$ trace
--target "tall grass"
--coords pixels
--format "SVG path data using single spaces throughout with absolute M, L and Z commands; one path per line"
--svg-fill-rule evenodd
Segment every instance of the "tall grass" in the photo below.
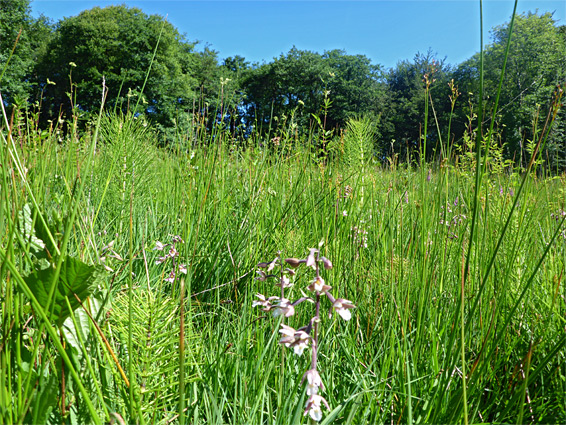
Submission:
M 322 252 L 335 266 L 324 276 L 337 292 L 357 305 L 350 323 L 334 318 L 320 339 L 318 364 L 332 411 L 326 413 L 323 423 L 476 423 L 501 422 L 560 423 L 566 422 L 566 300 L 562 282 L 566 257 L 564 175 L 543 179 L 514 172 L 489 174 L 478 143 L 475 174 L 445 162 L 414 169 L 402 163 L 388 169 L 365 158 L 369 138 L 363 123 L 353 123 L 344 153 L 328 161 L 317 160 L 307 145 L 273 146 L 266 142 L 240 150 L 219 127 L 212 138 L 202 130 L 194 144 L 171 152 L 156 147 L 152 130 L 130 115 L 102 112 L 94 134 L 70 132 L 61 140 L 63 122 L 42 133 L 30 113 L 18 110 L 12 127 L 4 112 L 0 143 L 0 261 L 0 415 L 2 423 L 266 423 L 287 424 L 304 423 L 305 391 L 297 378 L 309 369 L 309 358 L 288 355 L 282 363 L 277 320 L 251 306 L 255 293 L 276 293 L 269 283 L 255 280 L 255 264 L 280 252 L 286 257 L 300 257 L 323 239 Z M 179 254 L 162 263 L 158 242 L 170 245 L 176 236 L 183 240 L 174 245 Z M 308 277 L 299 270 L 290 294 L 298 296 L 308 283 Z M 313 315 L 307 309 L 286 320 L 291 327 L 304 324 Z M 170 274 L 184 263 L 188 274 Z

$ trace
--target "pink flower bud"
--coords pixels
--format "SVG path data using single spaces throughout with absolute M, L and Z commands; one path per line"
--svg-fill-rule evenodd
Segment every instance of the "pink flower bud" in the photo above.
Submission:
M 323 263 L 325 269 L 332 269 L 333 267 L 332 262 L 327 258 L 323 256 L 321 259 Z

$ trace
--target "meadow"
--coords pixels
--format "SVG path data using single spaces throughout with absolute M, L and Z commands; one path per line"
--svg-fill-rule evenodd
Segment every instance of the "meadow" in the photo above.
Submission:
M 251 306 L 256 294 L 277 295 L 279 289 L 270 282 L 256 279 L 256 264 L 278 256 L 305 258 L 313 246 L 334 263 L 323 275 L 333 291 L 355 303 L 351 321 L 325 317 L 328 303 L 322 305 L 318 366 L 331 412 L 324 411 L 323 423 L 453 423 L 508 422 L 559 423 L 565 421 L 565 301 L 562 282 L 565 258 L 564 211 L 564 176 L 546 177 L 516 173 L 485 174 L 477 187 L 474 172 L 445 163 L 432 168 L 321 159 L 304 147 L 292 145 L 292 137 L 278 146 L 235 149 L 221 132 L 188 150 L 165 151 L 152 145 L 152 131 L 130 116 L 105 116 L 92 133 L 59 141 L 57 127 L 46 133 L 33 128 L 29 119 L 2 136 L 2 331 L 0 404 L 4 423 L 133 423 L 304 423 L 305 392 L 299 378 L 308 370 L 309 357 L 284 354 L 278 343 L 280 321 L 298 327 L 314 315 L 309 302 L 291 318 L 277 318 Z M 297 300 L 307 289 L 311 275 L 299 268 L 285 297 Z M 179 253 L 160 262 L 159 243 Z M 170 274 L 183 263 L 187 273 Z
M 315 364 L 323 384 L 316 386 L 329 405 L 322 405 L 322 424 L 479 423 L 566 423 L 566 298 L 563 281 L 566 257 L 565 200 L 566 176 L 545 170 L 543 148 L 561 99 L 555 98 L 547 124 L 533 144 L 528 167 L 514 167 L 500 158 L 493 127 L 474 132 L 478 139 L 458 150 L 447 144 L 427 164 L 425 151 L 402 162 L 373 156 L 372 122 L 362 117 L 351 119 L 345 133 L 331 136 L 322 128 L 301 139 L 292 120 L 263 136 L 252 131 L 236 140 L 222 123 L 210 128 L 196 116 L 174 146 L 157 146 L 154 129 L 134 113 L 114 113 L 102 108 L 86 128 L 79 129 L 78 116 L 63 118 L 42 130 L 36 110 L 16 109 L 11 117 L 3 110 L 0 141 L 0 423 L 100 423 L 283 424 L 316 423 L 308 405 L 312 384 L 301 379 Z M 307 324 L 317 349 L 311 358 L 312 340 L 300 356 L 280 343 L 287 325 L 297 329 Z M 355 305 L 347 314 L 327 314 L 338 297 Z M 282 295 L 296 303 L 292 315 L 276 300 Z M 425 96 L 424 135 L 432 119 Z M 332 288 L 327 290 L 314 289 L 319 276 Z M 284 269 L 291 264 L 300 265 L 290 273 Z

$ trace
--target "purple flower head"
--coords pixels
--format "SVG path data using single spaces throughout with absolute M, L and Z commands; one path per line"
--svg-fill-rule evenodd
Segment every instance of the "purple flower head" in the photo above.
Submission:
M 315 292 L 325 292 L 331 289 L 331 287 L 325 283 L 324 279 L 319 276 L 314 279 L 308 287 L 309 290 Z
M 267 276 L 265 272 L 261 270 L 257 270 L 256 273 L 259 274 L 259 277 L 257 277 L 254 279 L 261 281 L 265 281 L 267 278 Z
M 307 381 L 307 395 L 311 396 L 318 393 L 319 388 L 324 390 L 324 386 L 321 379 L 320 375 L 316 369 L 311 369 L 305 373 L 303 377 L 302 382 L 306 379 Z
M 273 317 L 283 316 L 285 317 L 289 317 L 295 314 L 294 306 L 290 302 L 290 301 L 284 298 L 281 299 L 269 309 L 272 310 Z
M 312 339 L 309 334 L 302 330 L 296 330 L 293 328 L 286 325 L 282 324 L 279 332 L 280 332 L 283 336 L 279 342 L 289 348 L 293 348 L 295 355 L 302 355 L 303 351 L 307 348 L 309 343 Z
M 318 251 L 316 248 L 312 248 L 311 247 L 310 252 L 306 260 L 306 265 L 307 267 L 311 267 L 314 269 L 316 269 L 316 262 L 315 253 L 319 252 Z
M 332 309 L 340 315 L 345 321 L 351 320 L 351 314 L 350 310 L 356 307 L 351 301 L 341 298 L 337 298 L 333 303 Z M 332 310 L 329 315 L 329 317 L 332 313 Z
M 314 421 L 319 422 L 322 418 L 322 411 L 321 407 L 323 403 L 327 409 L 330 410 L 328 403 L 323 397 L 317 394 L 312 394 L 309 398 L 306 403 L 306 407 L 304 415 L 310 414 L 309 415 Z
M 273 301 L 280 298 L 276 297 L 272 297 L 266 298 L 264 295 L 257 293 L 256 296 L 259 299 L 252 302 L 252 307 L 255 307 L 260 306 L 264 307 L 264 311 L 268 311 L 272 309 L 273 308 L 272 301 Z
M 287 276 L 284 275 L 280 278 L 279 283 L 275 284 L 275 286 L 286 288 L 292 287 L 293 285 Z M 295 272 L 293 271 L 292 271 L 293 273 Z
M 176 276 L 175 271 L 171 271 L 168 277 L 164 279 L 166 282 L 173 283 L 175 279 Z

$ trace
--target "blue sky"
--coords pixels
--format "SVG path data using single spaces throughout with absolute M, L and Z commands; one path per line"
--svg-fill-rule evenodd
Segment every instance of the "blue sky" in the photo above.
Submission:
M 56 21 L 65 17 L 77 15 L 80 11 L 94 7 L 121 4 L 142 9 L 147 14 L 163 15 L 191 41 L 199 40 L 219 52 L 220 59 L 239 54 L 251 62 L 269 61 L 287 51 L 294 45 L 300 49 L 322 52 L 333 49 L 343 49 L 349 54 L 365 54 L 376 64 L 393 68 L 399 60 L 412 59 L 417 52 L 426 52 L 429 48 L 452 64 L 458 64 L 479 50 L 479 0 L 361 1 L 278 1 L 258 0 L 254 1 L 122 0 L 33 0 L 31 5 L 34 17 L 42 13 Z M 514 2 L 510 0 L 483 0 L 484 42 L 490 42 L 489 31 L 492 27 L 509 21 Z M 562 0 L 541 1 L 519 1 L 518 12 L 534 11 L 538 8 L 539 12 L 552 12 L 559 25 L 566 25 L 566 1 Z

